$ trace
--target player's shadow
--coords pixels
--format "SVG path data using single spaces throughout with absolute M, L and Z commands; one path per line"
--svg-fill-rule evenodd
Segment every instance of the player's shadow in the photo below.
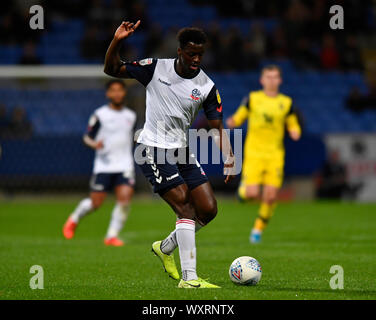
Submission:
M 352 289 L 334 290 L 329 288 L 327 289 L 323 289 L 303 288 L 296 288 L 276 287 L 271 287 L 267 288 L 263 288 L 263 290 L 268 291 L 286 291 L 299 293 L 300 292 L 324 293 L 338 293 L 347 294 L 368 295 L 375 295 L 376 297 L 376 291 L 374 290 L 360 290 Z

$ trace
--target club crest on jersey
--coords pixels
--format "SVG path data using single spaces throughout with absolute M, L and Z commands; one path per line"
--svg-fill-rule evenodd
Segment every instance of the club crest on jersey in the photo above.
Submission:
M 199 100 L 201 95 L 201 92 L 197 89 L 193 89 L 191 94 L 190 97 L 195 101 Z

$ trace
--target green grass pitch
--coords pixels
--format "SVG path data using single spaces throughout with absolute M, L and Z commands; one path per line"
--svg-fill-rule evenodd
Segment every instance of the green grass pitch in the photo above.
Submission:
M 325 202 L 293 203 L 279 204 L 274 217 L 264 235 L 263 244 L 253 246 L 248 243 L 249 230 L 257 211 L 257 206 L 248 204 L 244 205 L 228 199 L 218 199 L 219 212 L 217 218 L 197 234 L 198 274 L 223 288 L 214 290 L 186 290 L 177 288 L 177 282 L 167 277 L 159 261 L 150 251 L 151 243 L 166 236 L 174 226 L 175 218 L 168 206 L 159 200 L 139 198 L 134 201 L 130 217 L 122 235 L 128 244 L 123 248 L 104 247 L 103 237 L 107 228 L 113 202 L 107 201 L 104 207 L 82 221 L 75 238 L 69 241 L 62 238 L 61 230 L 67 216 L 76 204 L 76 199 L 66 200 L 16 200 L 0 203 L 0 299 L 249 299 L 376 299 L 376 205 Z M 243 255 L 252 256 L 259 260 L 263 269 L 262 281 L 256 287 L 243 287 L 234 285 L 229 279 L 228 268 L 233 259 Z M 32 265 L 41 265 L 44 270 L 44 290 L 31 290 L 29 286 L 30 275 L 29 270 Z M 333 290 L 328 286 L 331 275 L 329 271 L 332 265 L 341 265 L 344 269 L 344 290 Z M 177 250 L 174 257 L 179 262 Z

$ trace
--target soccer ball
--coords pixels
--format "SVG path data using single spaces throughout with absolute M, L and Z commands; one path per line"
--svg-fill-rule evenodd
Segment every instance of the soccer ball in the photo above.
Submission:
M 229 274 L 230 278 L 235 284 L 248 285 L 256 285 L 260 281 L 262 273 L 261 265 L 255 258 L 247 256 L 243 256 L 235 259 L 232 263 L 229 269 Z

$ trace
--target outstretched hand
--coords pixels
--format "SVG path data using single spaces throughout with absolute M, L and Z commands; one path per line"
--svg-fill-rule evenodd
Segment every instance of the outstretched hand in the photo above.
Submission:
M 121 40 L 126 38 L 133 34 L 133 32 L 137 29 L 140 24 L 140 20 L 138 20 L 135 24 L 128 21 L 123 21 L 121 25 L 119 26 L 115 32 L 114 38 Z
M 234 129 L 236 127 L 235 122 L 233 118 L 234 117 L 230 117 L 226 119 L 226 124 L 227 128 L 232 129 Z
M 100 150 L 104 148 L 104 144 L 103 141 L 97 141 L 94 146 L 94 147 L 96 150 Z
M 299 140 L 301 135 L 300 132 L 294 130 L 290 130 L 289 133 L 290 138 L 295 141 L 298 141 Z

